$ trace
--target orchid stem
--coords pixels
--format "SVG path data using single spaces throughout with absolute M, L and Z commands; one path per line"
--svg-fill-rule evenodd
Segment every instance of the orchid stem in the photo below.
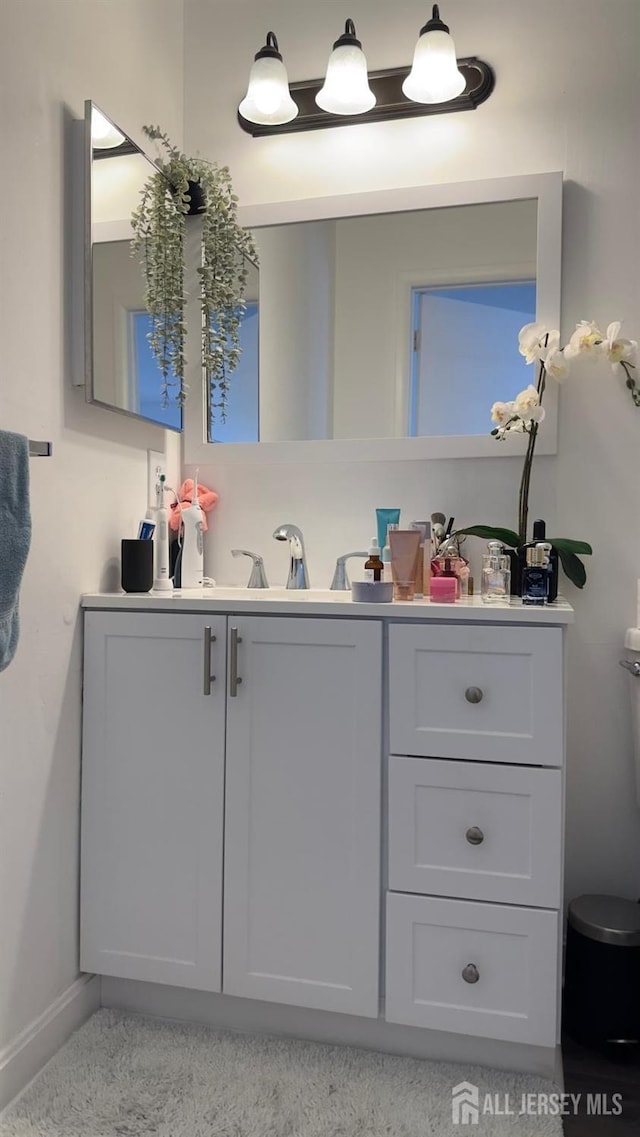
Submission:
M 527 540 L 528 518 L 528 504 L 532 467 L 538 431 L 538 424 L 532 421 L 530 426 L 528 443 L 522 473 L 519 495 L 518 531 L 520 543 L 524 544 Z M 546 369 L 543 361 L 540 361 L 540 369 L 537 384 L 537 388 L 539 396 L 539 405 L 542 404 L 546 383 Z M 548 341 L 548 335 L 546 336 L 545 346 Z

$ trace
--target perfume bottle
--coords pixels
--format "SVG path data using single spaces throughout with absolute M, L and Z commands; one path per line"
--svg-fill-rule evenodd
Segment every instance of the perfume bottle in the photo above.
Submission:
M 545 542 L 540 542 L 533 546 L 529 546 L 526 551 L 526 564 L 522 572 L 522 603 L 529 605 L 543 605 L 549 603 L 549 594 L 551 575 L 551 567 L 550 560 L 551 546 Z
M 500 603 L 510 600 L 511 578 L 510 560 L 506 553 L 503 545 L 499 542 L 488 542 L 488 551 L 482 558 L 481 598 L 484 603 Z
M 437 556 L 431 560 L 430 568 L 431 578 L 443 576 L 455 576 L 457 581 L 456 590 L 456 600 L 469 594 L 470 569 L 468 561 L 460 555 L 458 542 L 452 538 L 442 542 Z
M 517 563 L 512 565 L 512 585 L 516 585 L 513 592 L 518 595 L 522 595 L 520 577 L 527 565 L 526 557 L 528 549 L 542 543 L 548 543 L 551 550 L 549 556 L 551 573 L 550 574 L 548 603 L 556 600 L 558 591 L 559 569 L 559 563 L 558 553 L 546 539 L 546 523 L 542 518 L 534 521 L 531 541 L 520 547 L 517 551 Z

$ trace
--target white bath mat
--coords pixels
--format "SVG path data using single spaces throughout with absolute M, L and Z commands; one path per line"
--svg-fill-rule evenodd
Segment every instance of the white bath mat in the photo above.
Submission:
M 225 1032 L 101 1010 L 76 1033 L 0 1120 L 0 1137 L 454 1137 L 466 1134 L 518 1137 L 561 1137 L 561 1118 L 520 1112 L 533 1101 L 523 1095 L 558 1092 L 555 1086 L 540 1079 L 484 1069 L 389 1056 L 363 1050 Z M 465 1082 L 471 1085 L 458 1091 L 458 1123 L 454 1123 L 452 1089 Z M 475 1124 L 473 1111 L 476 1097 L 482 1112 Z

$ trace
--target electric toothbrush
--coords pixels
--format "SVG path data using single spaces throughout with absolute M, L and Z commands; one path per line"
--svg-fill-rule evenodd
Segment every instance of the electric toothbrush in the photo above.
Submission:
M 165 475 L 161 474 L 156 489 L 156 526 L 154 538 L 155 570 L 153 585 L 153 591 L 168 591 L 173 590 L 173 582 L 170 577 L 170 566 L 168 523 L 168 512 L 164 504 Z
M 198 499 L 198 469 L 195 473 L 192 503 L 185 509 L 181 510 L 183 529 L 180 585 L 182 589 L 199 589 L 203 587 L 204 566 L 203 547 L 203 523 L 204 515 Z

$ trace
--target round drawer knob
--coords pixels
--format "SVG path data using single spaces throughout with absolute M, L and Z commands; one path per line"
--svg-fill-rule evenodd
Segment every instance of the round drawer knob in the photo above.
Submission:
M 464 981 L 470 984 L 474 984 L 477 983 L 480 977 L 478 968 L 475 964 L 471 963 L 464 967 L 461 974 Z
M 466 832 L 465 836 L 468 843 L 475 846 L 482 844 L 484 840 L 484 833 L 478 826 L 471 826 Z
M 472 704 L 477 704 L 482 701 L 484 693 L 480 687 L 472 686 L 465 689 L 465 699 Z

